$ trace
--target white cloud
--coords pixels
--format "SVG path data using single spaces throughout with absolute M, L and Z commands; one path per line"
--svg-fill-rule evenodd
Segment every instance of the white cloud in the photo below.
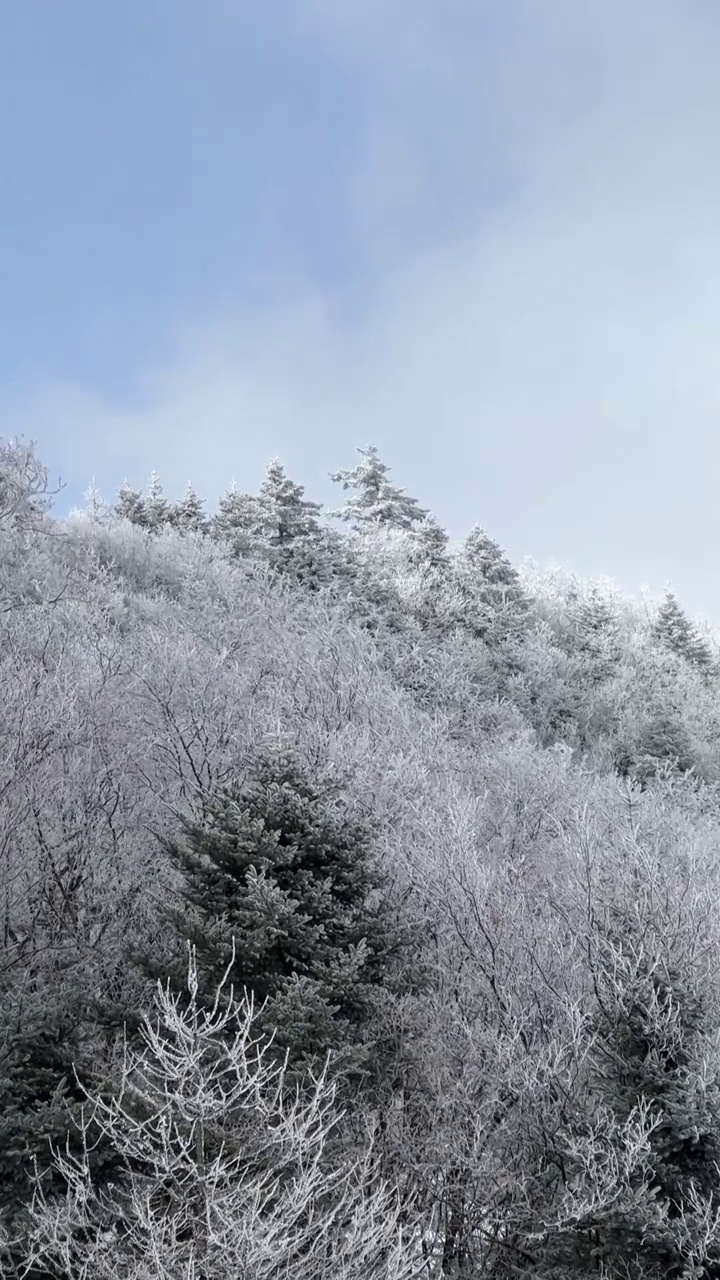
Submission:
M 337 0 L 303 0 L 303 19 L 341 56 L 365 67 L 368 89 L 366 150 L 353 182 L 354 216 L 364 228 L 370 273 L 349 310 L 343 295 L 292 286 L 261 313 L 215 315 L 178 337 L 176 357 L 146 379 L 134 408 L 105 404 L 89 389 L 67 386 L 13 398 L 13 412 L 38 436 L 72 443 L 61 462 L 83 486 L 102 457 L 118 482 L 131 463 L 138 482 L 157 465 L 171 493 L 190 477 L 213 501 L 234 473 L 240 484 L 254 485 L 267 458 L 277 452 L 316 495 L 329 499 L 326 471 L 350 463 L 354 445 L 374 440 L 394 464 L 396 476 L 459 535 L 478 519 L 517 556 L 553 557 L 585 573 L 609 572 L 629 587 L 671 581 L 689 606 L 720 619 L 720 580 L 715 567 L 720 521 L 715 493 L 720 462 L 720 180 L 713 154 L 720 121 L 720 16 L 701 4 L 560 2 L 544 6 L 521 0 L 439 5 Z M 433 178 L 442 183 L 430 229 L 417 233 L 418 199 Z

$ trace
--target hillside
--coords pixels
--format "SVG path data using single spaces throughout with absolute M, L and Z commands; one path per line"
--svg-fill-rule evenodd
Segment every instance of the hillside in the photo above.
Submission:
M 372 446 L 337 480 L 339 513 L 323 513 L 273 460 L 257 495 L 228 489 L 211 515 L 193 490 L 169 500 L 155 473 L 143 494 L 123 484 L 111 506 L 92 488 L 83 509 L 55 519 L 47 473 L 30 445 L 0 445 L 0 910 L 0 1183 L 6 1276 L 258 1278 L 543 1277 L 720 1277 L 720 658 L 716 637 L 690 620 L 675 597 L 631 600 L 611 585 L 509 562 L 489 532 L 476 526 L 459 545 L 393 480 Z M 165 1031 L 154 1049 L 147 1029 L 157 1017 Z M 242 1044 L 231 1037 L 235 1014 L 246 1027 Z M 266 1069 L 250 1046 L 265 1045 Z

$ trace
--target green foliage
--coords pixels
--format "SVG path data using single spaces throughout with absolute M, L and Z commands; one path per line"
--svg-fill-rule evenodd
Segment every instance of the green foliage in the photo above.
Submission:
M 47 1187 L 62 1188 L 53 1171 L 51 1144 L 76 1148 L 76 1122 L 83 1099 L 82 1085 L 98 1079 L 94 1020 L 80 974 L 72 968 L 51 967 L 47 972 L 37 962 L 22 972 L 5 976 L 0 993 L 0 1220 L 12 1231 L 22 1220 L 35 1168 L 45 1178 Z M 112 1159 L 102 1144 L 92 1153 L 92 1166 L 101 1180 L 112 1172 Z
M 607 935 L 598 939 L 597 968 L 597 1012 L 591 1029 L 596 1034 L 592 1051 L 596 1087 L 618 1123 L 625 1125 L 638 1108 L 648 1116 L 648 1149 L 629 1185 L 638 1198 L 627 1197 L 607 1219 L 593 1224 L 592 1251 L 616 1275 L 621 1264 L 633 1274 L 680 1279 L 687 1276 L 688 1257 L 703 1239 L 703 1221 L 720 1209 L 720 1080 L 714 1042 L 715 1022 L 696 960 L 686 965 L 679 945 L 673 954 L 666 937 L 657 936 L 657 918 L 648 920 L 642 930 L 639 914 L 614 911 Z M 720 1276 L 720 1248 L 716 1243 L 702 1256 L 705 1277 Z
M 202 990 L 213 990 L 236 947 L 230 976 L 237 991 L 244 987 L 265 1004 L 263 1024 L 277 1029 L 276 1045 L 289 1050 L 293 1061 L 315 1062 L 329 1050 L 339 1051 L 341 1059 L 358 1066 L 363 1059 L 362 1030 L 376 1012 L 384 990 L 391 990 L 407 938 L 385 896 L 384 878 L 372 853 L 371 829 L 344 815 L 339 787 L 329 778 L 313 780 L 292 752 L 259 758 L 243 785 L 229 788 L 205 802 L 201 821 L 182 820 L 184 840 L 163 839 L 165 850 L 184 874 L 183 904 L 164 913 L 180 943 L 169 969 L 180 978 L 186 938 L 196 947 Z M 143 964 L 150 973 L 162 975 L 168 960 L 144 957 Z

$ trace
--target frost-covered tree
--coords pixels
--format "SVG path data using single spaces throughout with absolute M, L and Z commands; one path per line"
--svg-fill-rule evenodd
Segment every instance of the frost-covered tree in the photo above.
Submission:
M 196 947 L 202 992 L 213 991 L 232 951 L 234 958 L 230 974 L 237 990 L 245 988 L 267 1004 L 262 1015 L 263 1024 L 275 1028 L 278 1045 L 291 1051 L 293 1062 L 314 1061 L 332 1048 L 350 1065 L 364 1060 L 363 1027 L 374 1015 L 385 991 L 393 986 L 394 969 L 409 940 L 385 894 L 386 880 L 373 853 L 370 829 L 344 815 L 340 788 L 329 777 L 315 782 L 293 752 L 258 758 L 243 785 L 225 789 L 206 801 L 200 820 L 181 819 L 184 839 L 163 838 L 163 847 L 184 876 L 181 904 L 163 913 L 177 940 L 174 954 L 142 957 L 142 966 L 155 977 L 170 971 L 177 982 L 186 938 Z
M 204 502 L 197 494 L 190 480 L 188 480 L 186 488 L 180 499 L 168 509 L 167 518 L 170 524 L 182 532 L 205 532 L 208 526 L 208 522 L 203 511 Z
M 170 506 L 165 497 L 157 471 L 153 470 L 150 475 L 146 489 L 144 493 L 134 489 L 125 480 L 118 491 L 114 512 L 121 518 L 125 518 L 151 532 L 157 532 L 170 520 Z
M 236 555 L 249 554 L 255 547 L 261 519 L 257 498 L 247 493 L 238 491 L 234 479 L 230 488 L 221 498 L 217 512 L 210 520 L 210 533 L 214 540 L 227 543 Z
M 495 541 L 490 538 L 481 527 L 475 526 L 465 540 L 456 563 L 456 577 L 463 599 L 461 622 L 472 632 L 482 638 L 502 639 L 517 634 L 522 630 L 529 606 L 517 572 Z
M 363 460 L 350 470 L 329 473 L 333 482 L 342 484 L 343 490 L 354 490 L 352 496 L 338 509 L 330 514 L 337 518 L 350 522 L 358 529 L 369 525 L 387 525 L 399 528 L 409 528 L 426 517 L 428 512 L 420 507 L 417 500 L 406 495 L 405 490 L 392 485 L 387 478 L 390 468 L 380 460 L 376 446 L 369 445 L 365 448 L 357 448 Z
M 300 537 L 307 538 L 320 532 L 317 517 L 323 505 L 304 499 L 304 487 L 290 480 L 280 462 L 275 458 L 269 463 L 258 497 L 258 533 L 272 546 L 281 546 Z
M 679 657 L 683 658 L 704 674 L 710 674 L 714 666 L 713 656 L 710 648 L 687 617 L 673 593 L 668 592 L 660 609 L 653 630 L 654 636 L 661 644 Z
M 92 1018 L 88 1016 L 88 994 L 80 977 L 67 966 L 48 964 L 42 956 L 15 967 L 20 972 L 4 972 L 0 984 L 0 1219 L 12 1232 L 22 1223 L 25 1205 L 32 1191 L 33 1168 L 43 1176 L 47 1184 L 58 1189 L 49 1143 L 75 1146 L 76 1131 L 74 1127 L 83 1099 L 81 1085 L 92 1081 Z M 15 958 L 15 948 L 6 946 L 2 953 L 3 964 L 9 968 Z M 107 1163 L 106 1154 L 96 1149 L 92 1162 L 96 1171 Z
M 112 511 L 101 495 L 93 477 L 83 496 L 85 501 L 84 507 L 75 509 L 71 514 L 75 515 L 96 525 L 106 525 L 112 521 Z
M 449 571 L 450 561 L 447 551 L 449 536 L 432 514 L 428 514 L 412 528 L 410 538 L 409 559 L 411 564 L 424 571 Z
M 87 1090 L 79 1154 L 55 1148 L 55 1172 L 65 1185 L 65 1194 L 54 1194 L 39 1180 L 21 1244 L 24 1260 L 17 1272 L 15 1258 L 2 1269 L 4 1275 L 50 1274 L 57 1280 L 147 1280 L 151 1277 L 191 1277 L 195 1280 L 287 1280 L 337 1280 L 411 1280 L 422 1263 L 418 1242 L 402 1231 L 409 1207 L 374 1174 L 371 1143 L 339 1160 L 328 1155 L 329 1137 L 338 1122 L 334 1086 L 324 1069 L 302 1097 L 290 1086 L 283 1063 L 271 1058 L 250 998 L 225 989 L 229 968 L 209 1009 L 198 1000 L 198 973 L 191 953 L 185 1000 L 158 983 L 155 1018 L 144 1017 L 140 1047 L 119 1059 L 117 1084 L 110 1094 Z M 94 1131 L 100 1130 L 126 1170 L 111 1188 L 97 1185 L 89 1162 Z
M 618 620 L 611 604 L 603 597 L 597 585 L 593 584 L 586 598 L 580 602 L 576 609 L 575 620 L 577 631 L 577 645 L 580 652 L 591 658 L 604 658 L 617 642 L 618 630 Z
M 131 523 L 142 525 L 144 521 L 144 502 L 141 490 L 133 489 L 125 478 L 117 493 L 116 501 L 113 511 L 121 519 L 128 519 Z
M 11 438 L 6 442 L 0 441 L 0 526 L 10 525 L 26 527 L 38 525 L 51 508 L 53 499 L 65 486 L 61 483 L 56 490 L 49 490 L 48 468 L 40 463 L 34 454 L 35 442 L 22 443 L 20 439 Z
M 157 471 L 153 470 L 150 475 L 143 501 L 142 510 L 142 523 L 149 531 L 154 532 L 158 531 L 168 522 L 170 509 L 167 500 L 164 496 L 162 486 Z
M 594 904 L 596 918 L 589 953 L 597 1006 L 588 1028 L 589 1098 L 597 1091 L 597 1111 L 561 1141 L 568 1195 L 575 1205 L 558 1224 L 551 1251 L 555 1265 L 549 1274 L 567 1276 L 598 1274 L 677 1280 L 698 1276 L 713 1280 L 720 1276 L 720 1076 L 717 1057 L 717 1002 L 707 982 L 708 966 L 689 919 L 681 885 L 674 885 L 667 869 L 636 884 L 634 907 Z M 637 1140 L 631 1161 L 624 1159 L 620 1136 L 636 1127 Z

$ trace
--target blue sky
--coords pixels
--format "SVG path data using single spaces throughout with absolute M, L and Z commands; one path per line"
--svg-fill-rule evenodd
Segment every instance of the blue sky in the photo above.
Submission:
M 555 560 L 584 576 L 609 574 L 628 590 L 672 586 L 688 608 L 720 625 L 720 241 L 720 170 L 714 158 L 720 123 L 720 9 L 703 0 L 337 0 L 9 0 L 0 11 L 0 147 L 5 181 L 0 209 L 0 404 L 4 433 L 37 439 L 39 456 L 68 484 L 55 506 L 60 515 L 78 502 L 92 475 L 109 498 L 125 476 L 140 487 L 155 466 L 171 498 L 191 479 L 212 508 L 231 479 L 255 489 L 269 457 L 277 454 L 313 497 L 332 505 L 338 495 L 326 472 L 353 464 L 355 445 L 374 442 L 401 482 L 459 538 L 478 520 L 517 559 Z

